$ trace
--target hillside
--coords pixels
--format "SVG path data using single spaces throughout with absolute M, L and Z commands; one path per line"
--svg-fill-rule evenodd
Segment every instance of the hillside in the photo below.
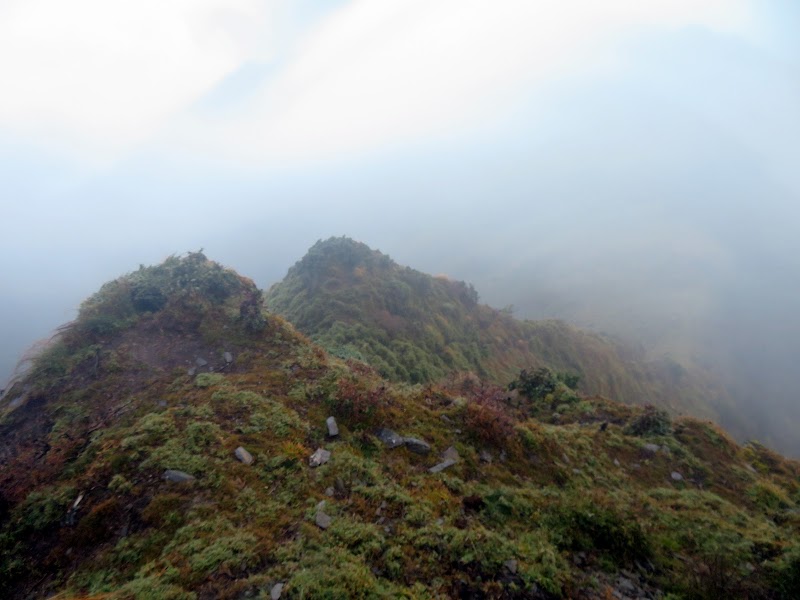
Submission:
M 328 598 L 797 598 L 800 592 L 800 466 L 756 444 L 739 446 L 712 424 L 576 393 L 545 368 L 518 373 L 510 393 L 471 377 L 451 378 L 447 385 L 390 384 L 362 362 L 337 359 L 315 346 L 278 316 L 261 312 L 259 290 L 249 281 L 196 253 L 136 271 L 106 285 L 83 305 L 76 321 L 66 326 L 0 400 L 0 597 L 77 599 Z
M 742 435 L 747 430 L 727 409 L 731 400 L 713 378 L 698 368 L 668 360 L 647 360 L 642 352 L 613 339 L 579 329 L 560 321 L 522 321 L 508 313 L 479 303 L 477 293 L 470 285 L 441 276 L 434 277 L 397 264 L 385 255 L 349 238 L 333 238 L 316 243 L 289 271 L 285 279 L 267 291 L 266 305 L 336 356 L 360 359 L 377 369 L 381 375 L 395 381 L 418 383 L 439 381 L 455 372 L 473 372 L 481 378 L 505 387 L 522 368 L 548 367 L 567 376 L 578 376 L 581 391 L 631 403 L 651 403 L 672 411 L 722 421 Z

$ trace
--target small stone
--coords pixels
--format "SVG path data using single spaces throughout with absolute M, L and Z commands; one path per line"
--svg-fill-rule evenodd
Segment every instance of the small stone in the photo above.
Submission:
M 661 448 L 661 452 L 665 453 L 666 454 L 670 454 L 671 452 L 670 448 L 666 445 L 662 445 Z
M 619 577 L 617 581 L 617 588 L 624 593 L 630 595 L 637 593 L 637 588 L 629 578 L 623 577 Z
M 415 453 L 424 455 L 429 453 L 431 450 L 431 446 L 426 442 L 420 439 L 411 437 L 404 438 L 404 442 L 407 448 L 411 451 Z
M 453 446 L 449 446 L 442 454 L 442 458 L 446 460 L 452 460 L 457 462 L 461 458 L 458 452 Z
M 167 401 L 162 399 L 157 402 L 157 406 L 162 408 L 167 406 Z
M 671 474 L 671 478 L 675 481 L 681 481 L 683 480 L 683 476 L 678 472 L 674 470 Z
M 613 461 L 614 465 L 618 467 L 622 466 L 621 465 L 620 461 L 616 458 Z
M 196 365 L 199 367 L 203 367 L 207 365 L 208 363 L 206 360 L 200 357 L 197 357 L 195 361 Z
M 581 474 L 582 472 L 582 470 L 578 468 L 573 468 L 572 471 L 575 474 Z
M 309 463 L 311 467 L 317 467 L 324 464 L 328 462 L 331 456 L 331 452 L 319 447 L 311 456 L 309 459 Z
M 285 584 L 282 582 L 277 583 L 271 588 L 270 595 L 271 600 L 279 600 L 280 598 Z
M 567 453 L 563 453 L 562 456 L 563 461 L 568 464 L 571 462 L 569 458 L 566 454 Z
M 318 503 L 316 507 L 317 511 L 319 511 L 323 510 L 326 505 L 326 499 L 325 501 L 324 499 L 319 502 Z
M 224 351 L 223 357 L 226 363 L 229 364 L 233 362 L 233 356 L 230 352 L 226 351 L 225 353 Z
M 325 491 L 325 495 L 329 497 L 333 497 L 335 493 L 335 491 L 333 487 L 327 487 Z
M 440 517 L 436 519 L 435 524 L 438 526 L 442 526 L 444 523 L 444 519 Z
M 187 370 L 187 374 L 191 377 L 193 377 L 196 373 L 196 367 L 192 367 Z
M 503 563 L 505 568 L 512 574 L 516 574 L 518 570 L 518 561 L 514 559 L 509 559 L 511 560 L 507 560 Z
M 746 462 L 745 467 L 749 472 L 753 473 L 757 473 L 757 471 L 753 466 L 752 464 Z
M 332 518 L 321 510 L 316 513 L 315 520 L 315 524 L 319 527 L 324 530 L 330 527 L 332 523 Z
M 339 431 L 338 426 L 334 417 L 332 416 L 327 418 L 326 423 L 329 437 L 335 437 L 339 435 Z
M 656 444 L 650 443 L 648 443 L 643 446 L 643 449 L 650 453 L 654 454 L 660 450 L 660 446 Z
M 182 483 L 191 481 L 196 479 L 195 477 L 189 474 L 182 471 L 176 470 L 168 469 L 164 471 L 162 477 L 166 480 L 175 483 Z
M 235 453 L 236 458 L 240 461 L 246 465 L 251 465 L 253 462 L 253 457 L 247 450 L 240 446 L 240 447 L 236 448 Z
M 437 473 L 456 464 L 458 462 L 451 459 L 447 459 L 442 462 L 430 468 L 429 471 L 431 473 Z
M 387 447 L 391 448 L 395 448 L 404 444 L 404 438 L 392 430 L 386 428 L 382 428 L 377 432 L 377 436 Z
M 481 450 L 479 454 L 479 458 L 481 462 L 489 464 L 493 462 L 493 457 L 491 453 L 489 451 L 485 450 Z

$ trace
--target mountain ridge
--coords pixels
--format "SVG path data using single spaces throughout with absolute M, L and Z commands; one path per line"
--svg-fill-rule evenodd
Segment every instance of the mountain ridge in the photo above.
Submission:
M 668 359 L 648 359 L 643 351 L 616 339 L 575 327 L 560 320 L 517 320 L 506 310 L 498 310 L 479 303 L 478 294 L 471 285 L 441 276 L 434 277 L 396 263 L 388 256 L 344 236 L 317 242 L 302 259 L 289 269 L 286 277 L 266 292 L 267 306 L 293 323 L 298 329 L 336 355 L 364 360 L 389 379 L 414 383 L 435 381 L 458 371 L 470 371 L 494 383 L 506 386 L 522 368 L 546 367 L 580 377 L 582 391 L 630 403 L 658 405 L 676 414 L 685 413 L 724 422 L 742 437 L 747 430 L 729 409 L 730 399 L 724 388 L 708 373 L 695 365 L 684 365 Z
M 740 446 L 713 424 L 576 392 L 546 367 L 517 373 L 510 391 L 468 375 L 455 376 L 440 384 L 389 383 L 364 362 L 330 356 L 278 316 L 261 310 L 261 293 L 250 280 L 193 253 L 133 272 L 103 286 L 0 399 L 0 593 L 7 598 L 121 599 L 282 598 L 717 598 L 721 596 L 790 599 L 800 590 L 800 466 L 757 444 Z M 330 416 L 338 423 L 335 435 L 328 426 Z

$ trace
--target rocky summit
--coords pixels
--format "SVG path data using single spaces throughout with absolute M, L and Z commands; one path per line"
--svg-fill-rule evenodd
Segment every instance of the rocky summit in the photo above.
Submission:
M 9 386 L 0 401 L 0 597 L 80 599 L 399 598 L 795 599 L 800 596 L 800 465 L 755 442 L 740 445 L 710 421 L 676 416 L 666 406 L 640 405 L 635 397 L 613 398 L 613 390 L 655 390 L 653 378 L 640 381 L 644 366 L 625 372 L 625 361 L 607 363 L 630 382 L 602 386 L 603 361 L 573 363 L 561 350 L 580 347 L 581 334 L 548 325 L 545 337 L 496 338 L 490 345 L 477 328 L 473 356 L 457 325 L 459 315 L 504 319 L 477 306 L 469 288 L 401 273 L 455 302 L 439 327 L 409 317 L 414 299 L 403 286 L 370 288 L 381 315 L 396 337 L 375 338 L 370 314 L 354 312 L 345 320 L 325 302 L 348 281 L 361 281 L 372 269 L 392 268 L 379 257 L 366 266 L 356 261 L 334 278 L 312 276 L 327 270 L 295 268 L 270 300 L 304 332 L 313 318 L 330 325 L 320 347 L 266 305 L 254 283 L 196 252 L 140 269 L 103 286 Z M 318 247 L 311 257 L 321 265 L 332 257 Z M 450 362 L 437 354 L 453 342 Z M 423 343 L 423 329 L 442 346 Z M 326 300 L 309 308 L 314 293 Z M 525 349 L 512 355 L 506 344 Z

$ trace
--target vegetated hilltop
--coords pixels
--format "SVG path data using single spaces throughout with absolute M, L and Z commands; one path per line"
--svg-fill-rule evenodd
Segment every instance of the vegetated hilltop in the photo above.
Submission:
M 472 372 L 493 383 L 507 385 L 523 368 L 547 367 L 573 378 L 578 375 L 581 390 L 629 403 L 646 403 L 719 421 L 719 411 L 729 405 L 728 395 L 710 376 L 696 367 L 684 366 L 669 360 L 647 360 L 642 352 L 607 337 L 581 330 L 559 320 L 534 321 L 514 319 L 511 313 L 480 304 L 477 292 L 470 285 L 440 276 L 434 277 L 397 264 L 385 255 L 347 237 L 318 241 L 289 271 L 285 279 L 268 290 L 266 301 L 269 308 L 282 316 L 334 355 L 362 359 L 390 380 L 417 383 L 437 381 L 455 372 Z
M 688 418 L 672 421 L 666 413 L 578 394 L 546 368 L 518 373 L 509 392 L 471 377 L 451 378 L 445 385 L 390 384 L 364 363 L 332 357 L 276 316 L 261 311 L 259 291 L 251 282 L 195 253 L 135 272 L 103 286 L 0 400 L 0 598 L 122 599 L 281 598 L 797 598 L 800 594 L 800 466 L 756 444 L 740 447 L 715 426 Z

